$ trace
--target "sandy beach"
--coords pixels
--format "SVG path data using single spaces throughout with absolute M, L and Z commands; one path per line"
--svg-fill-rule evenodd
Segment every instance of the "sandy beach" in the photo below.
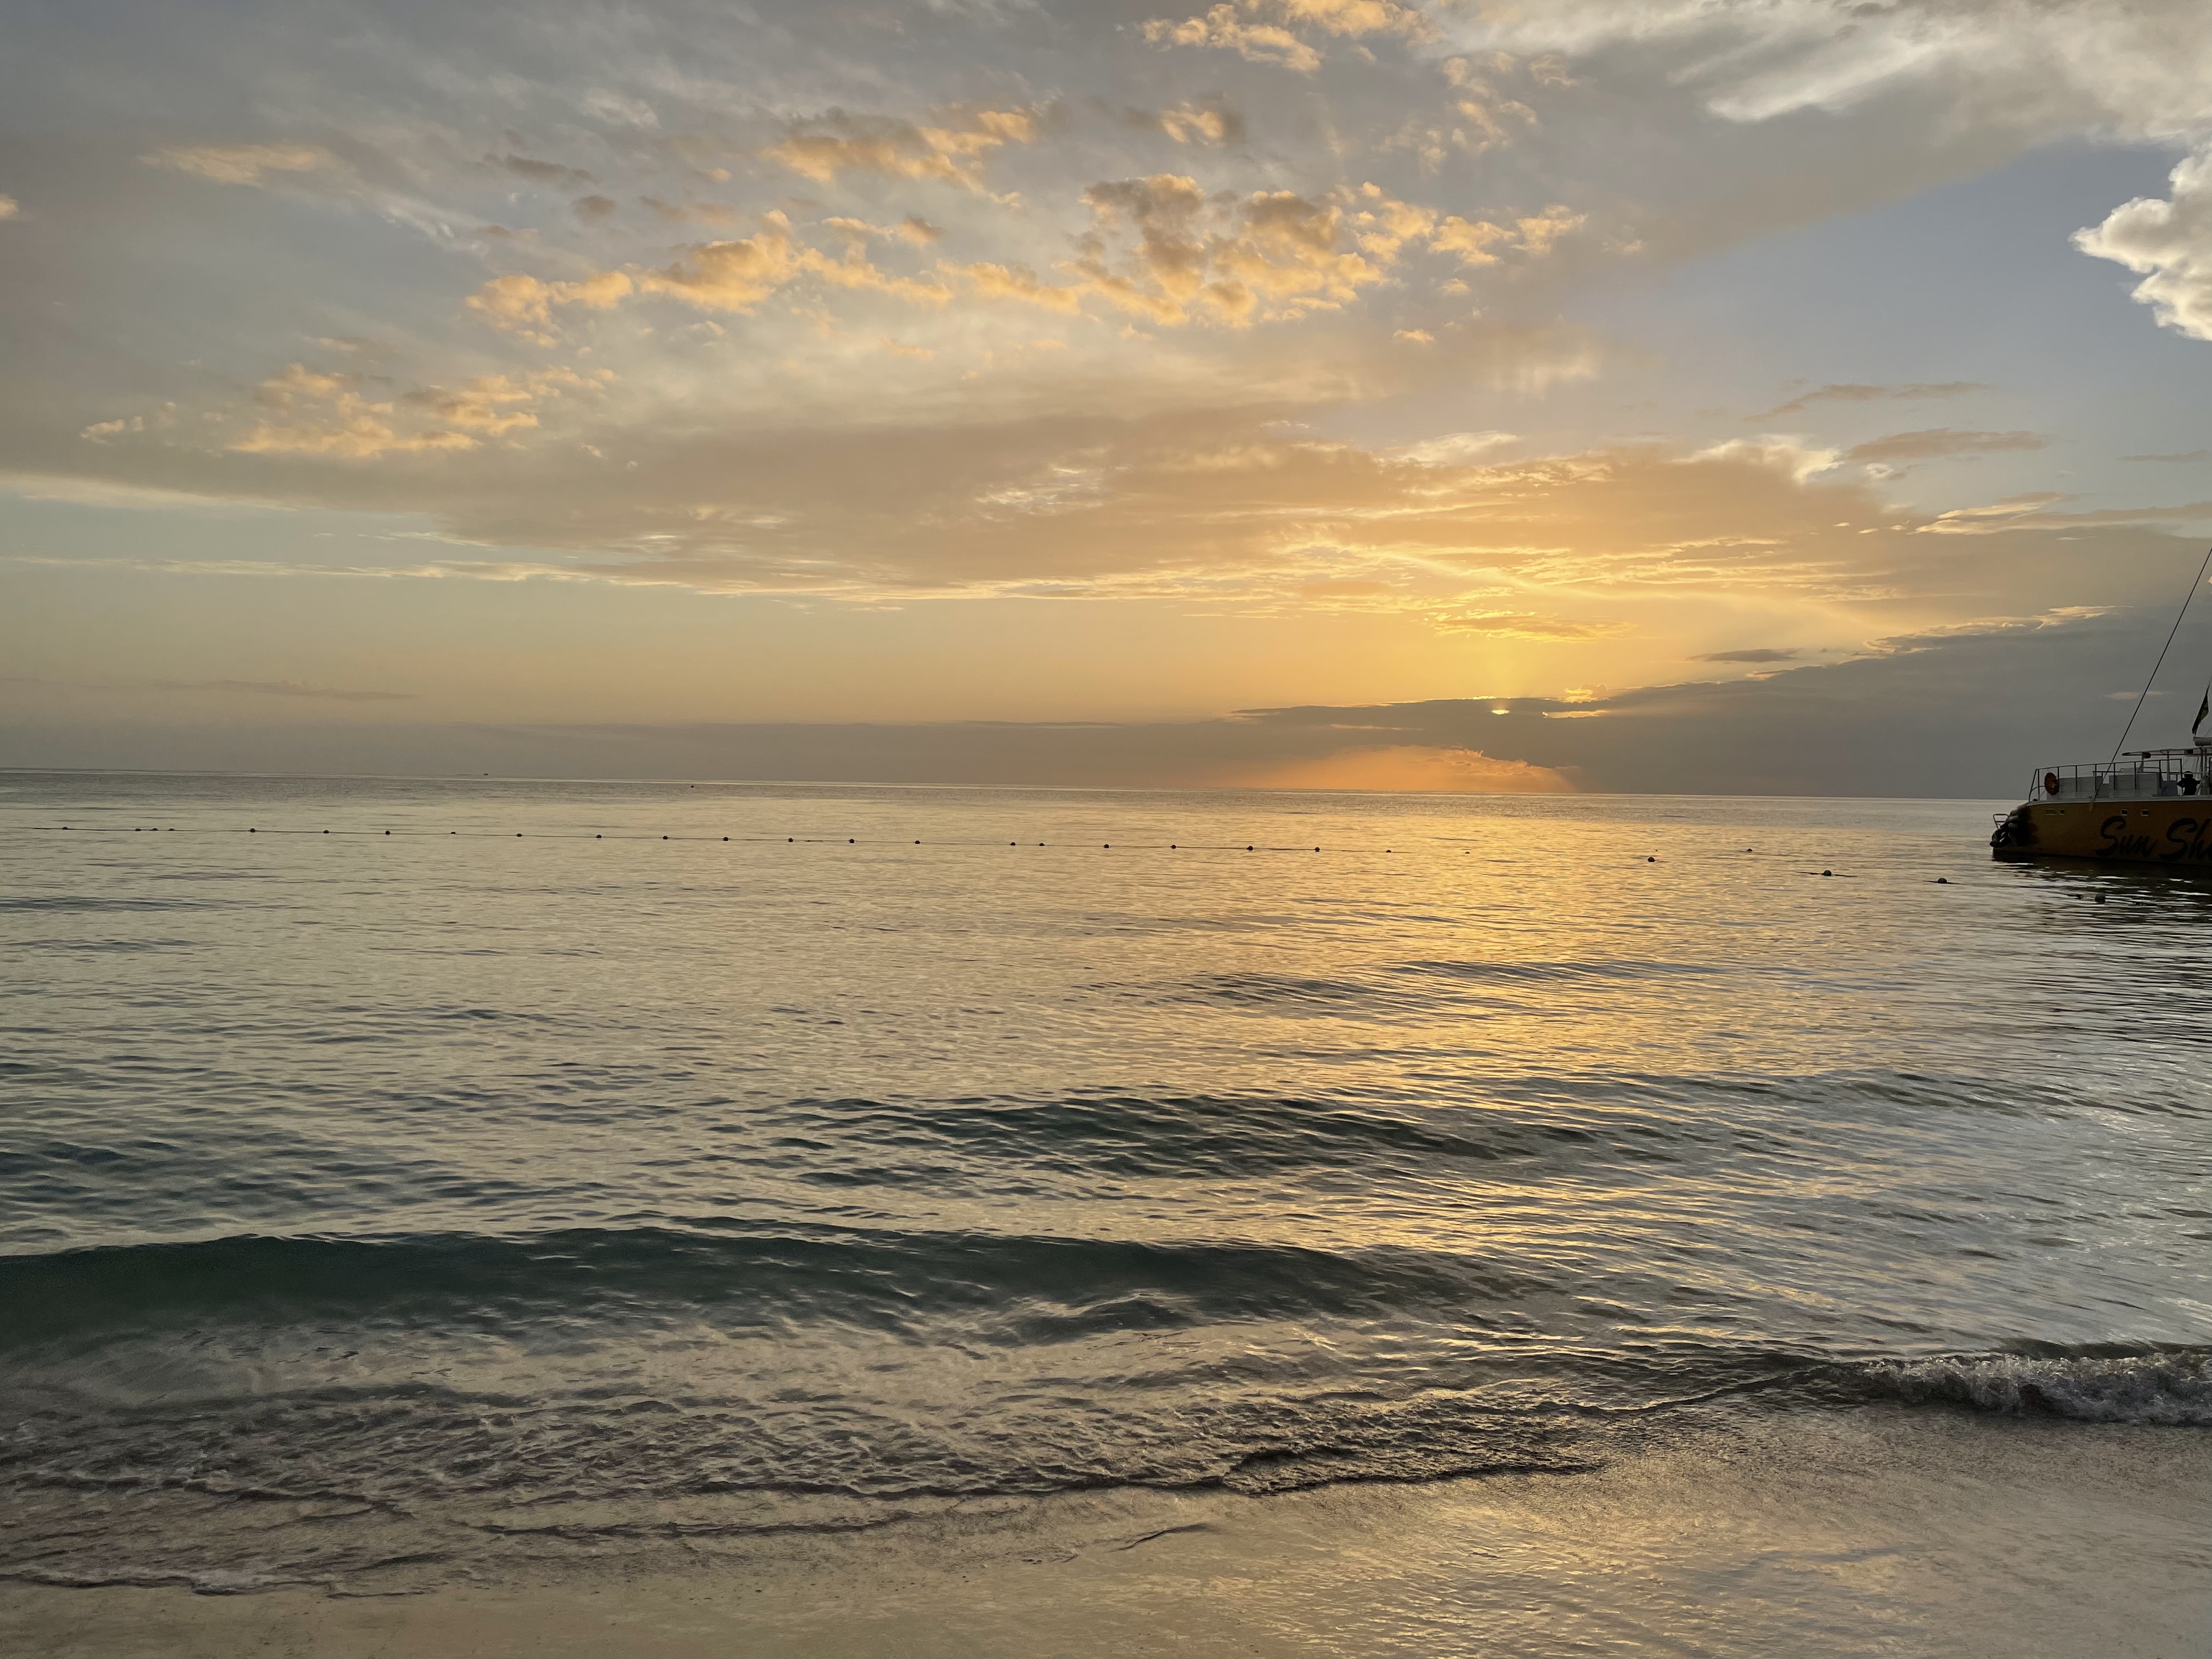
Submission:
M 2180 1659 L 2203 1652 L 2212 1623 L 2212 1446 L 2200 1432 L 1870 1410 L 1729 1427 L 1621 1459 L 1595 1474 L 1330 1488 L 1266 1498 L 1118 1492 L 996 1506 L 867 1535 L 692 1542 L 696 1566 L 640 1572 L 617 1557 L 565 1566 L 557 1578 L 369 1597 L 298 1589 L 223 1597 L 161 1589 L 12 1586 L 0 1592 L 0 1638 L 8 1651 L 52 1659 L 500 1659 L 624 1654 L 641 1659 L 1035 1659 L 1036 1656 L 1211 1654 L 1286 1659 L 1363 1655 L 2007 1655 L 2008 1659 Z

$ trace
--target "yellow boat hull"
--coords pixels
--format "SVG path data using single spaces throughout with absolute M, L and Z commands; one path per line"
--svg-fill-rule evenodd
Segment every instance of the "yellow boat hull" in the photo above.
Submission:
M 2068 858 L 2107 862 L 2195 866 L 2212 864 L 2212 794 L 2142 799 L 2032 802 L 2017 808 L 1999 823 L 1991 842 L 1993 857 L 2003 860 Z

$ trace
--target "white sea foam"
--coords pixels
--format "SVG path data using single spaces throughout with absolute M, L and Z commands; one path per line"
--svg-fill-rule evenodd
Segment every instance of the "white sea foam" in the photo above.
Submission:
M 2004 1354 L 1953 1357 L 1874 1365 L 1869 1375 L 1907 1400 L 1956 1401 L 1984 1409 L 2021 1413 L 2047 1413 L 2085 1421 L 2185 1426 L 2212 1426 L 2212 1357 L 2200 1351 L 2172 1351 L 2141 1355 L 2118 1356 Z

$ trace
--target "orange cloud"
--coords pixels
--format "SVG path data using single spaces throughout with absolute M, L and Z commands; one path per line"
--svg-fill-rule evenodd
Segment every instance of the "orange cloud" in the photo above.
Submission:
M 840 112 L 798 125 L 787 137 L 762 153 L 822 185 L 833 183 L 842 172 L 859 171 L 894 178 L 941 180 L 971 189 L 981 188 L 981 163 L 994 151 L 1007 144 L 1032 143 L 1039 129 L 1038 112 L 1033 109 L 973 110 L 943 125 L 925 125 L 887 119 L 849 117 Z
M 239 453 L 324 457 L 355 460 L 402 455 L 451 453 L 475 449 L 484 441 L 538 427 L 539 418 L 532 407 L 574 389 L 597 391 L 604 384 L 560 368 L 516 380 L 504 375 L 477 376 L 451 389 L 430 386 L 381 400 L 364 395 L 362 376 L 315 371 L 296 362 L 260 384 L 255 397 L 267 413 L 227 447 Z
M 1350 37 L 1390 33 L 1419 39 L 1431 33 L 1427 21 L 1419 10 L 1383 0 L 1241 0 L 1241 4 L 1224 2 L 1179 23 L 1165 18 L 1147 21 L 1141 27 L 1146 39 L 1155 45 L 1212 47 L 1234 51 L 1250 62 L 1277 65 L 1309 76 L 1318 70 L 1322 57 L 1285 25 L 1306 25 L 1332 34 Z M 1272 21 L 1247 21 L 1240 13 Z

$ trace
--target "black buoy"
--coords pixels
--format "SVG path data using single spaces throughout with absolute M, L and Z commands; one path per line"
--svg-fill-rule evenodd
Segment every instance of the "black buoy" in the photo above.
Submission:
M 923 844 L 918 838 L 913 844 L 919 845 Z
M 1824 878 L 1832 876 L 1832 872 L 1831 870 L 1824 869 L 1820 873 Z
M 848 844 L 856 844 L 856 838 L 848 838 Z
M 670 837 L 664 834 L 660 838 L 665 841 L 668 840 Z
M 258 830 L 254 828 L 250 827 L 248 832 L 249 833 L 258 833 Z
M 2094 902 L 2100 904 L 2106 902 L 2106 895 L 2100 891 L 2094 896 Z
M 1935 884 L 1948 884 L 1947 878 L 1939 877 L 1936 878 Z
M 1254 846 L 1248 844 L 1247 851 L 1252 851 L 1256 849 Z
M 392 832 L 387 829 L 382 833 L 388 837 Z
M 730 837 L 725 835 L 721 839 L 726 843 L 729 841 Z
M 1647 862 L 1654 863 L 1657 862 L 1656 856 L 1647 855 Z

